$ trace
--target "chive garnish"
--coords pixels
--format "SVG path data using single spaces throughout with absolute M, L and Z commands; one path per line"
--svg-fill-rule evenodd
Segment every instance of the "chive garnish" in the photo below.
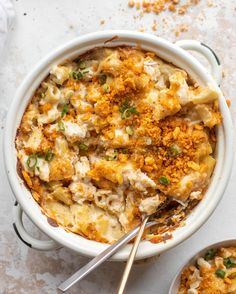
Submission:
M 26 163 L 27 163 L 28 168 L 30 169 L 34 169 L 36 167 L 37 163 L 37 155 L 35 154 L 33 154 L 29 156 Z
M 204 257 L 204 258 L 206 261 L 210 260 L 214 258 L 216 254 L 216 250 L 215 249 L 211 249 L 207 251 Z
M 63 107 L 61 114 L 62 119 L 64 117 L 67 112 L 68 114 L 69 107 L 68 109 L 68 105 L 65 104 Z
M 83 78 L 85 74 L 89 72 L 89 70 L 85 69 L 77 71 L 72 71 L 71 74 L 72 78 L 76 80 L 79 80 Z
M 49 149 L 45 155 L 45 160 L 49 162 L 53 159 L 54 155 L 51 149 Z
M 224 258 L 223 263 L 227 269 L 230 268 L 235 265 L 234 261 L 229 257 L 230 258 Z
M 119 151 L 115 150 L 113 155 L 106 155 L 105 158 L 107 161 L 111 161 L 119 159 L 118 158 L 118 152 Z
M 109 92 L 110 90 L 110 86 L 109 85 L 105 83 L 103 86 L 103 89 L 105 93 Z
M 225 277 L 226 273 L 225 271 L 221 269 L 217 269 L 215 272 L 216 276 L 223 279 Z
M 170 182 L 170 180 L 165 176 L 161 176 L 159 179 L 159 183 L 162 185 L 167 186 Z
M 177 145 L 172 145 L 172 146 L 168 148 L 168 153 L 170 157 L 177 157 L 179 154 L 180 156 L 181 150 Z
M 78 80 L 82 79 L 83 75 L 84 74 L 80 71 L 76 72 L 77 71 L 73 71 L 71 74 L 72 78 L 76 80 Z
M 87 145 L 84 143 L 80 143 L 79 146 L 80 149 L 83 150 L 88 150 L 88 145 Z
M 134 106 L 131 106 L 128 101 L 129 100 L 125 100 L 123 104 L 121 105 L 119 110 L 121 114 L 121 118 L 124 119 L 128 118 L 132 115 L 138 115 L 139 113 Z
M 60 131 L 65 131 L 65 126 L 63 122 L 64 121 L 59 120 L 61 121 L 58 121 L 58 127 Z

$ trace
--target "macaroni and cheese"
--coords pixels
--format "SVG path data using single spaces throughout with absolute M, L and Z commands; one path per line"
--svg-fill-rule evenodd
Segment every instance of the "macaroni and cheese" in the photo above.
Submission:
M 177 294 L 199 294 L 204 293 L 208 294 L 215 293 L 227 294 L 232 293 L 230 294 L 236 293 L 236 247 L 230 247 L 226 248 L 222 247 L 218 249 L 211 249 L 207 251 L 204 257 L 198 258 L 196 265 L 192 265 L 188 267 L 182 272 L 180 286 Z
M 210 85 L 200 86 L 183 70 L 162 60 L 154 53 L 131 47 L 117 47 L 113 48 L 98 48 L 88 52 L 74 60 L 53 66 L 49 74 L 35 92 L 24 114 L 16 136 L 16 145 L 20 173 L 35 199 L 49 218 L 66 229 L 96 241 L 112 243 L 140 222 L 142 213 L 153 214 L 170 195 L 186 210 L 173 206 L 168 208 L 159 215 L 160 226 L 151 229 L 145 238 L 158 243 L 161 234 L 170 228 L 174 229 L 180 224 L 189 210 L 201 200 L 210 180 L 215 164 L 215 160 L 213 154 L 216 142 L 215 127 L 221 123 L 221 116 L 218 107 L 218 94 Z

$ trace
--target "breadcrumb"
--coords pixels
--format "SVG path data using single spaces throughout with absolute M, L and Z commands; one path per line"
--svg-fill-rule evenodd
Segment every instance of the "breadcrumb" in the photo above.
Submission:
M 139 28 L 140 33 L 141 32 L 145 32 L 145 27 L 143 26 Z
M 152 29 L 153 31 L 157 31 L 157 24 L 156 20 L 154 20 L 152 25 Z
M 129 7 L 132 8 L 134 7 L 135 3 L 133 0 L 130 0 L 128 3 Z
M 156 14 L 159 14 L 167 9 L 172 12 L 176 12 L 177 6 L 178 8 L 178 12 L 181 16 L 182 15 L 186 13 L 188 8 L 199 3 L 199 0 L 190 0 L 184 5 L 180 6 L 180 0 L 143 0 L 142 2 L 138 1 L 130 0 L 127 5 L 131 8 L 136 8 L 136 10 L 140 10 L 142 8 L 143 13 L 148 13 L 152 12 Z
M 226 99 L 226 102 L 229 108 L 231 105 L 231 100 L 230 99 Z

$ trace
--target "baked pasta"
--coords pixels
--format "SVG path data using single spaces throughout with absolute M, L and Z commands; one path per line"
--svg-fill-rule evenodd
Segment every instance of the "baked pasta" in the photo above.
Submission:
M 187 209 L 172 217 L 169 212 L 178 210 L 179 206 L 173 205 L 158 215 L 162 224 L 148 233 L 146 237 L 154 242 L 159 242 L 160 234 L 179 225 L 188 210 L 201 200 L 208 184 L 215 165 L 215 160 L 213 154 L 216 141 L 215 126 L 221 123 L 221 116 L 218 110 L 218 93 L 210 86 L 200 86 L 183 70 L 163 61 L 153 53 L 131 47 L 116 47 L 112 48 L 97 48 L 75 59 L 53 67 L 48 75 L 35 92 L 24 114 L 16 136 L 16 144 L 18 160 L 18 169 L 26 184 L 46 215 L 55 222 L 68 230 L 96 241 L 112 243 L 139 222 L 142 213 L 154 213 L 163 202 L 170 196 Z
M 209 294 L 236 294 L 236 247 L 230 247 L 226 248 L 222 247 L 218 249 L 211 249 L 207 251 L 204 257 L 198 258 L 196 265 L 192 265 L 186 268 L 183 272 L 181 276 L 181 282 L 179 287 L 178 294 L 202 294 L 200 293 Z

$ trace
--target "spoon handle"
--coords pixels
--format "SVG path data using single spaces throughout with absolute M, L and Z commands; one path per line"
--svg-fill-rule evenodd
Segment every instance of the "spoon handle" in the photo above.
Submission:
M 83 267 L 66 280 L 66 281 L 59 285 L 58 289 L 64 292 L 66 291 L 77 282 L 84 278 L 87 275 L 96 268 L 108 259 L 113 255 L 123 246 L 133 239 L 139 231 L 140 225 L 138 225 L 133 229 L 116 242 L 108 247 L 108 248 L 99 254 Z M 147 228 L 148 228 L 158 223 L 155 221 L 151 221 L 146 224 L 145 222 Z
M 126 265 L 121 281 L 118 289 L 117 294 L 123 294 L 129 276 L 137 251 L 138 247 L 142 237 L 143 233 L 145 229 L 146 224 L 149 218 L 149 216 L 148 216 L 144 218 L 141 224 L 136 238 L 131 251 L 128 259 Z

